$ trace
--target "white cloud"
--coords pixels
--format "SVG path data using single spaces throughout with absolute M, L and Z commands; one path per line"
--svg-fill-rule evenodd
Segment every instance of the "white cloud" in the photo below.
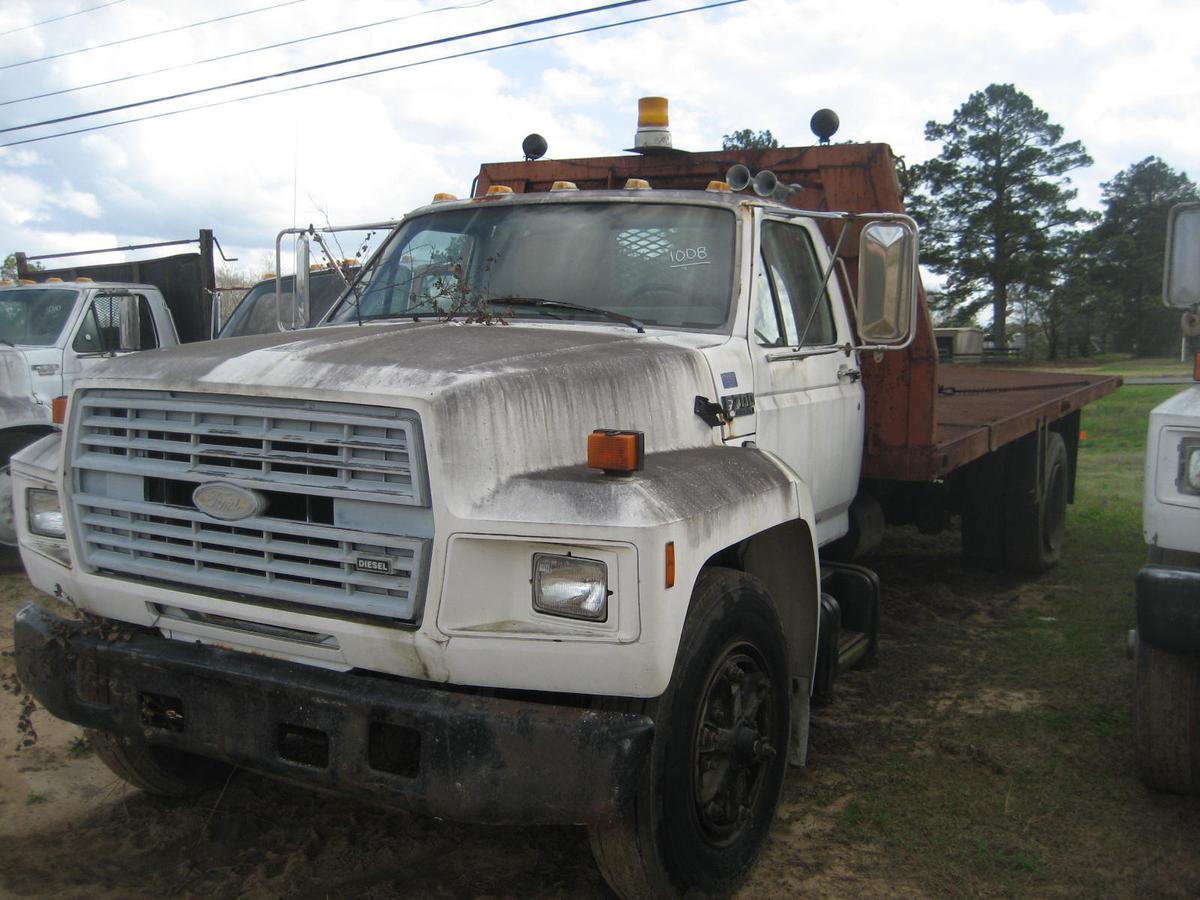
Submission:
M 788 144 L 810 144 L 808 121 L 813 110 L 830 105 L 842 118 L 838 139 L 886 141 L 913 163 L 938 152 L 922 138 L 927 120 L 947 121 L 968 95 L 992 82 L 1013 82 L 1090 151 L 1097 165 L 1074 175 L 1083 203 L 1099 203 L 1099 183 L 1151 153 L 1200 178 L 1200 150 L 1187 125 L 1200 107 L 1200 79 L 1193 44 L 1200 27 L 1200 5 L 1182 0 L 1084 0 L 1070 4 L 1052 0 L 924 0 L 861 0 L 847 16 L 813 0 L 757 0 L 739 6 L 471 57 L 0 151 L 0 251 L 88 246 L 105 230 L 109 244 L 185 237 L 212 226 L 225 245 L 248 257 L 266 252 L 279 228 L 328 216 L 338 222 L 399 215 L 443 189 L 464 195 L 480 162 L 519 159 L 521 139 L 534 130 L 548 137 L 551 157 L 607 155 L 632 144 L 638 96 L 658 93 L 670 98 L 675 145 L 690 149 L 717 148 L 722 135 L 741 128 L 769 129 Z M 453 0 L 347 0 L 332 20 L 323 4 L 311 3 L 6 71 L 0 101 L 122 76 L 281 40 L 447 5 Z M 428 15 L 389 26 L 36 101 L 0 107 L 0 127 L 96 108 L 578 8 L 575 0 L 500 0 L 474 9 Z M 0 44 L 0 65 L 246 9 L 238 0 L 214 0 L 202 7 L 167 4 L 122 4 L 15 35 Z M 509 33 L 328 69 L 308 81 L 498 44 L 528 35 Z M 13 0 L 0 5 L 0 30 L 45 17 L 44 4 Z M 686 7 L 684 0 L 657 0 L 600 17 L 606 22 Z M 115 114 L 110 120 L 238 95 L 235 90 Z M 571 30 L 600 21 L 592 16 L 540 28 L 539 34 Z M 244 92 L 294 84 L 296 79 L 265 82 Z

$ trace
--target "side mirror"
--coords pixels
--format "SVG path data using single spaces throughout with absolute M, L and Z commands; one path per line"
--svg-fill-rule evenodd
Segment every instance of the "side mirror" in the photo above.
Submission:
M 308 316 L 310 292 L 309 278 L 311 259 L 310 235 L 306 233 L 301 233 L 296 236 L 294 279 L 291 329 L 305 328 L 308 323 Z
M 1169 210 L 1163 284 L 1163 301 L 1166 306 L 1175 308 L 1188 309 L 1200 303 L 1200 202 L 1190 202 L 1175 205 Z
M 280 332 L 304 328 L 307 324 L 309 288 L 310 242 L 309 229 L 286 229 L 278 233 L 276 240 L 275 295 L 276 325 Z M 289 235 L 294 237 L 294 280 L 292 293 L 285 299 L 282 270 L 282 246 L 284 238 Z
M 868 219 L 860 230 L 858 292 L 856 310 L 860 337 L 867 347 L 878 349 L 901 349 L 910 343 L 915 333 L 917 306 L 917 263 L 918 235 L 916 223 L 906 215 Z

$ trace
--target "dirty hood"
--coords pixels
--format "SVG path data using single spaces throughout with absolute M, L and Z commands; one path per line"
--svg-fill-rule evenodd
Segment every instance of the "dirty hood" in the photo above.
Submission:
M 714 379 L 697 340 L 688 336 L 641 335 L 632 330 L 567 326 L 477 325 L 426 322 L 327 327 L 300 332 L 214 341 L 137 354 L 115 360 L 79 387 L 199 391 L 248 396 L 271 396 L 413 408 L 420 412 L 431 473 L 443 465 L 467 491 L 486 491 L 513 474 L 585 462 L 587 434 L 597 427 L 645 431 L 647 453 L 713 444 L 713 431 L 693 413 L 695 395 L 714 397 Z

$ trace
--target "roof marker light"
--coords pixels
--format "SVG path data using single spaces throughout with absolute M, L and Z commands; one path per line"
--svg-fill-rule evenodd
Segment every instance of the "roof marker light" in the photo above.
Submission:
M 52 276 L 45 279 L 43 283 L 62 283 L 62 278 L 56 276 Z
M 19 285 L 32 285 L 38 283 L 33 279 L 23 278 L 19 280 Z
M 438 192 L 433 195 L 432 202 L 435 203 L 454 201 L 458 199 L 456 195 L 446 192 Z
M 513 190 L 511 187 L 504 185 L 490 185 L 487 190 L 485 196 L 492 197 L 507 196 L 513 194 Z
M 634 178 L 628 178 L 624 186 L 626 190 L 651 190 L 651 186 L 647 180 L 638 178 Z
M 95 281 L 91 277 L 83 276 L 78 276 L 73 280 L 77 283 L 92 283 Z
M 577 191 L 578 189 L 577 185 L 573 182 L 564 180 L 558 180 L 553 183 L 550 189 L 552 191 Z
M 724 181 L 714 180 L 709 182 L 706 190 L 712 192 L 733 192 L 730 184 Z

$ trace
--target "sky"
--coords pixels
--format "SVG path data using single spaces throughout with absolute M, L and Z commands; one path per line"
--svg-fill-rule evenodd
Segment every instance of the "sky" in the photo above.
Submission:
M 809 117 L 821 106 L 836 109 L 842 125 L 834 140 L 886 141 L 910 165 L 936 155 L 941 146 L 923 140 L 926 121 L 947 121 L 970 94 L 994 82 L 1012 82 L 1089 151 L 1095 165 L 1071 174 L 1080 205 L 1100 209 L 1101 183 L 1149 155 L 1200 179 L 1200 7 L 1194 0 L 876 0 L 841 5 L 800 0 L 755 0 L 506 49 L 498 45 L 701 6 L 714 0 L 657 0 L 328 67 L 322 70 L 35 128 L 20 126 L 602 5 L 602 0 L 286 0 L 1 0 L 0 5 L 0 130 L 0 145 L 398 65 L 395 71 L 0 149 L 0 257 L 17 250 L 37 254 L 190 238 L 211 227 L 233 267 L 255 276 L 272 267 L 275 234 L 292 225 L 371 222 L 399 217 L 444 190 L 465 197 L 480 163 L 520 159 L 523 136 L 534 131 L 548 138 L 550 158 L 610 155 L 632 145 L 639 96 L 667 96 L 675 147 L 693 150 L 719 149 L 722 135 L 744 128 L 769 129 L 784 145 L 810 145 Z M 310 40 L 302 39 L 342 28 L 351 32 Z M 437 57 L 480 50 L 471 56 L 436 61 Z M 243 53 L 286 41 L 291 45 Z

